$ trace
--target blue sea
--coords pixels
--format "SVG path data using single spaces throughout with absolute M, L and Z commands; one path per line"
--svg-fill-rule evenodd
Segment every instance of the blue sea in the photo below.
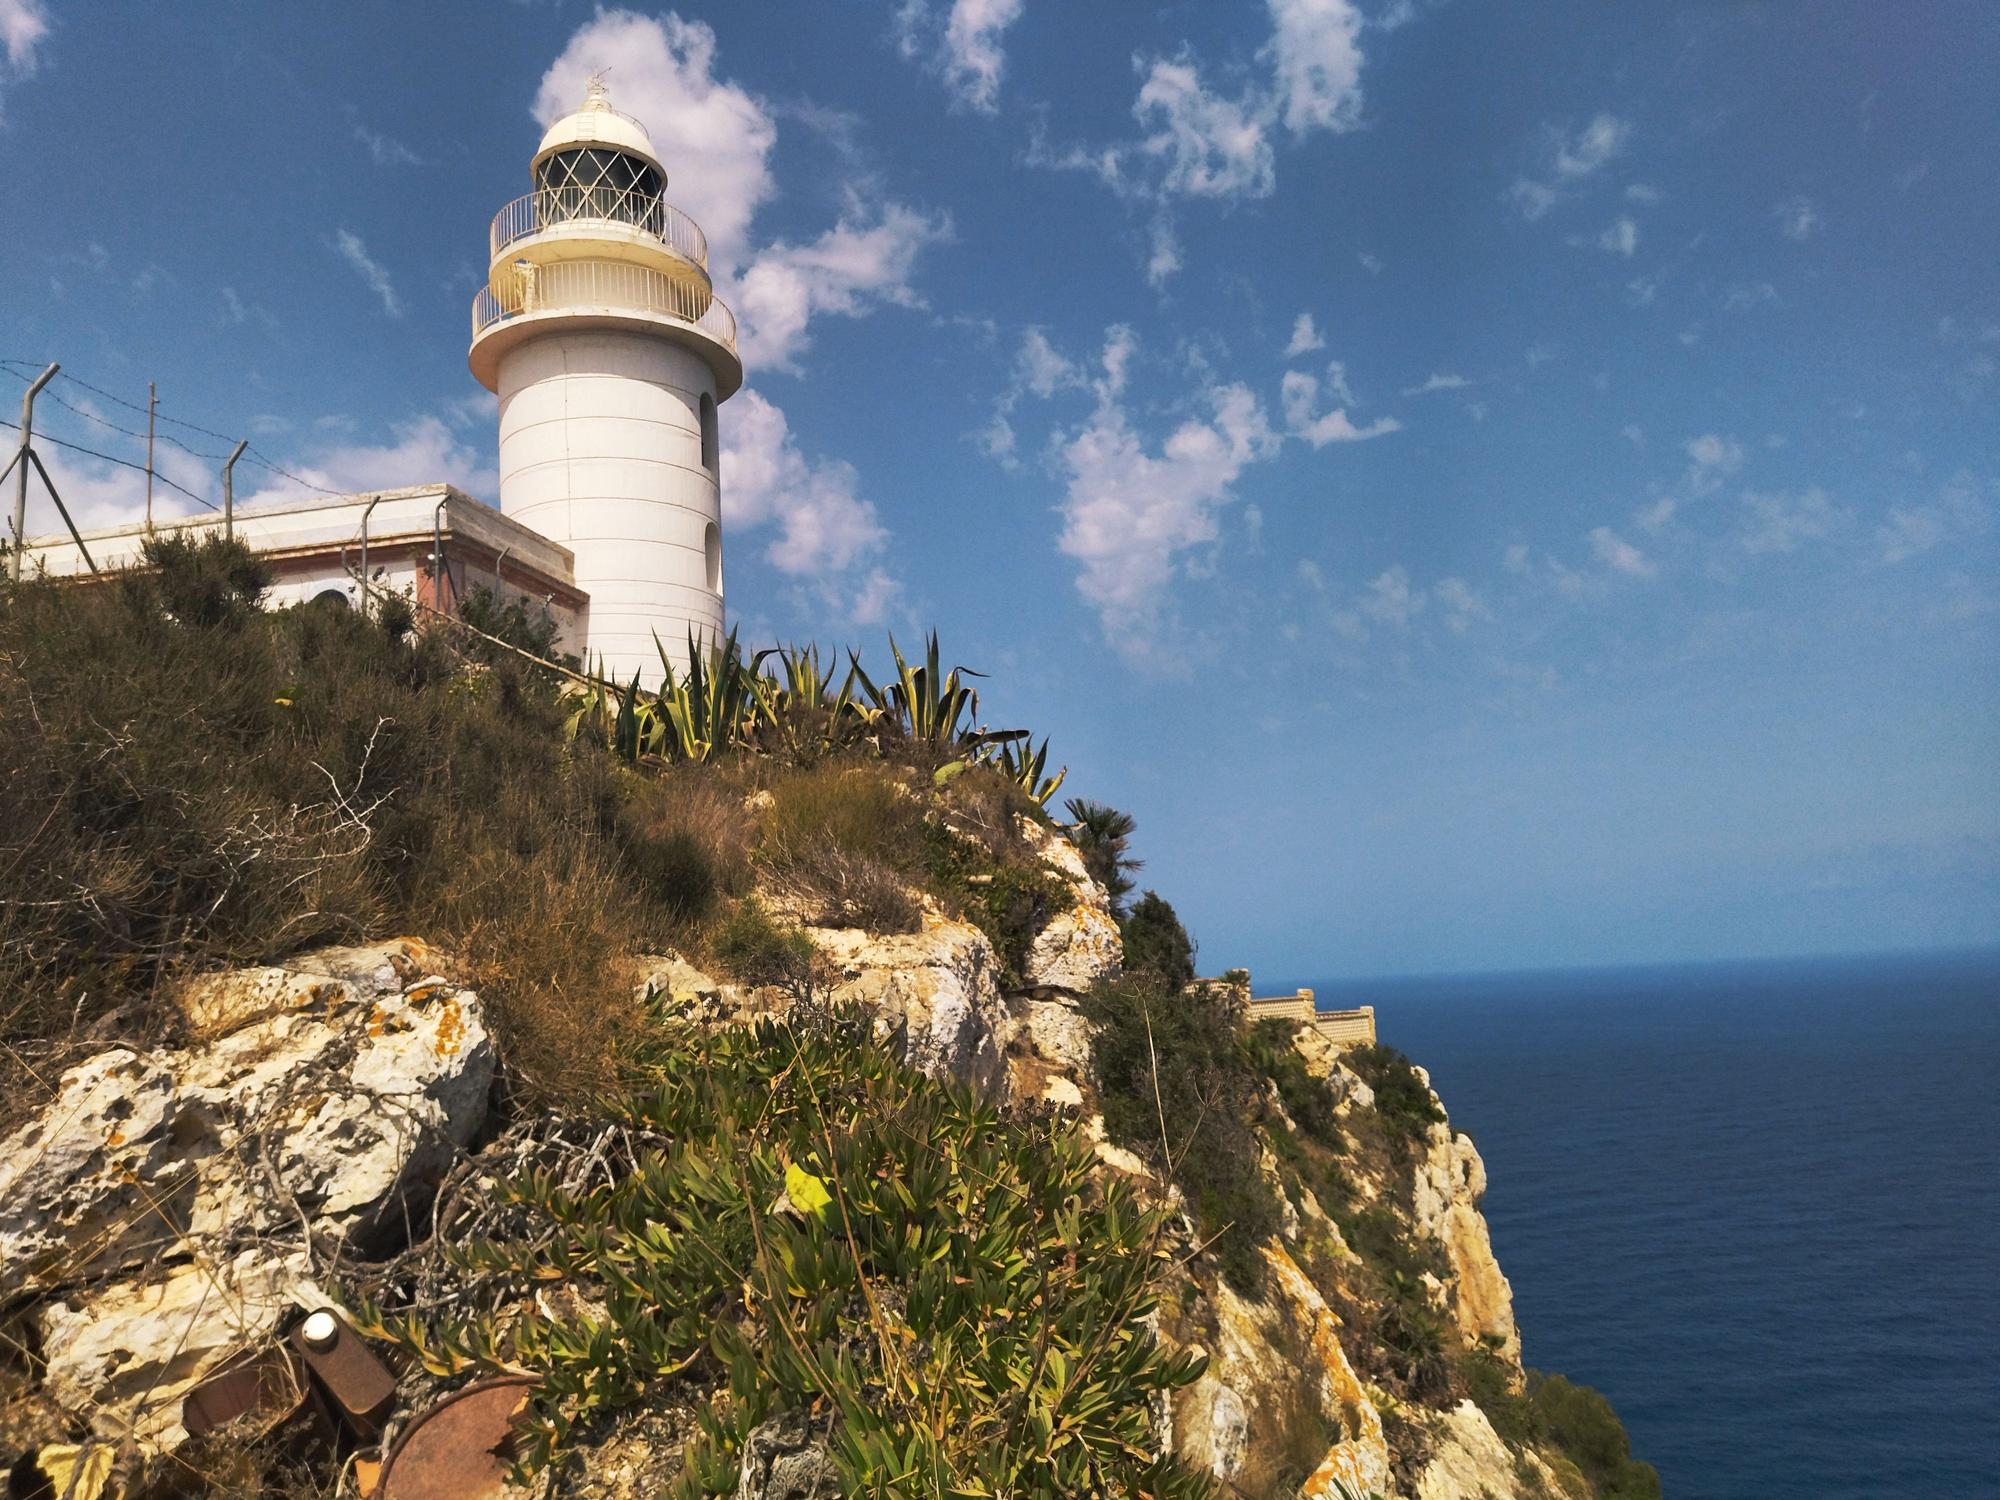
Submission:
M 1606 1391 L 1673 1500 L 1883 1500 L 1887 1497 L 2000 1497 L 2000 951 L 1969 955 L 1770 962 L 1314 985 L 1322 1005 L 1375 1004 L 1380 1036 L 1429 1070 L 1457 1125 L 1473 1135 L 1489 1168 L 1488 1216 L 1498 1259 L 1511 1280 L 1528 1363 Z

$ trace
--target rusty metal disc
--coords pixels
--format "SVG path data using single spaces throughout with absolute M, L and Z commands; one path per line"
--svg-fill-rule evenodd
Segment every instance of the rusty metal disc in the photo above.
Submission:
M 474 1383 L 448 1397 L 410 1423 L 387 1458 L 375 1500 L 499 1500 L 506 1492 L 506 1480 L 515 1458 L 516 1423 L 538 1383 L 530 1376 L 500 1376 Z

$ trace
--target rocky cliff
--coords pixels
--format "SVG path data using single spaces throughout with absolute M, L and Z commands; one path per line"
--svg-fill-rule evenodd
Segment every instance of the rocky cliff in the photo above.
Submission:
M 815 963 L 804 987 L 731 984 L 669 954 L 645 964 L 639 985 L 657 1003 L 702 1026 L 727 1027 L 801 1003 L 864 1008 L 881 1036 L 927 1074 L 960 1078 L 1012 1109 L 1077 1118 L 1095 1146 L 1101 1172 L 1172 1208 L 1168 1275 L 1153 1323 L 1162 1344 L 1205 1360 L 1201 1377 L 1159 1398 L 1150 1423 L 1160 1447 L 1238 1496 L 1337 1495 L 1339 1486 L 1420 1500 L 1595 1493 L 1555 1439 L 1529 1421 L 1511 1295 L 1479 1211 L 1486 1171 L 1469 1137 L 1453 1129 L 1425 1078 L 1389 1053 L 1332 1047 L 1311 1026 L 1262 1024 L 1251 1174 L 1278 1209 L 1272 1228 L 1226 1265 L 1175 1178 L 1173 1144 L 1157 1155 L 1111 1128 L 1097 1056 L 1106 1024 L 1088 999 L 1119 971 L 1119 926 L 1069 843 L 1024 819 L 1021 832 L 1061 891 L 1011 973 L 984 931 L 926 902 L 914 932 L 885 936 L 844 928 L 811 928 Z M 15 1347 L 0 1434 L 30 1480 L 95 1442 L 116 1457 L 116 1484 L 188 1441 L 189 1395 L 310 1308 L 333 1305 L 356 1268 L 425 1239 L 490 1178 L 478 1153 L 495 1065 L 478 995 L 450 981 L 450 958 L 407 940 L 214 975 L 182 988 L 183 1044 L 152 1052 L 111 1045 L 64 1074 L 51 1105 L 0 1145 L 0 1279 Z M 639 1423 L 600 1433 L 574 1493 L 650 1493 L 680 1449 Z M 773 1495 L 790 1492 L 746 1471 L 740 1493 Z

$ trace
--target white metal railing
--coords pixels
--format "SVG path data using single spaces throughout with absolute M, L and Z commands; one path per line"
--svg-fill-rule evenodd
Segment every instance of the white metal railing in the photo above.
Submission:
M 695 221 L 656 194 L 602 185 L 588 188 L 576 187 L 543 188 L 510 202 L 495 215 L 490 228 L 490 256 L 496 257 L 513 242 L 548 228 L 573 223 L 609 223 L 634 228 L 662 241 L 667 247 L 706 270 L 706 237 Z
M 500 295 L 490 287 L 481 289 L 472 306 L 472 331 L 474 339 L 494 324 L 525 313 L 549 311 L 580 311 L 595 307 L 630 310 L 669 317 L 688 324 L 735 352 L 736 328 L 732 312 L 714 297 L 706 283 L 677 279 L 650 268 L 604 261 L 560 261 L 521 269 L 505 279 Z

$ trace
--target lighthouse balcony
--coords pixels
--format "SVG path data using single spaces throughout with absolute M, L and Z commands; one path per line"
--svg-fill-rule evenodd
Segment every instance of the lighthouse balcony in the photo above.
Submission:
M 512 276 L 496 272 L 492 283 L 477 294 L 471 307 L 473 374 L 491 389 L 496 389 L 498 359 L 505 350 L 549 324 L 568 328 L 637 328 L 668 336 L 700 353 L 717 371 L 717 400 L 723 399 L 741 386 L 742 374 L 734 316 L 726 305 L 714 297 L 705 279 L 691 281 L 639 265 L 616 261 L 562 260 L 538 265 L 526 262 Z
M 543 188 L 508 203 L 494 216 L 489 235 L 491 257 L 496 260 L 526 240 L 579 238 L 620 241 L 664 249 L 707 272 L 706 237 L 693 219 L 651 191 L 602 185 Z

